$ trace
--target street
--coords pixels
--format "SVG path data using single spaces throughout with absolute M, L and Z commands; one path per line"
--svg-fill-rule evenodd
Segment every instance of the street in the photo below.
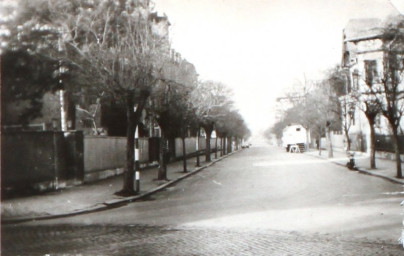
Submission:
M 403 251 L 397 240 L 401 234 L 403 215 L 402 202 L 403 186 L 374 177 L 357 173 L 324 160 L 303 154 L 286 153 L 283 149 L 265 146 L 253 146 L 216 163 L 212 166 L 144 200 L 106 211 L 66 218 L 2 226 L 2 255 L 146 255 L 402 255 Z

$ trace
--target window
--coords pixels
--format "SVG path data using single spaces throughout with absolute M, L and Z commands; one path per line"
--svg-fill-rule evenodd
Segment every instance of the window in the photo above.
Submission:
M 352 74 L 352 80 L 353 78 L 352 83 L 353 83 L 352 88 L 353 91 L 357 91 L 359 87 L 359 77 L 360 75 L 358 70 L 356 68 Z
M 351 121 L 351 124 L 355 126 L 355 111 L 356 110 L 353 109 L 349 110 L 348 114 Z
M 381 114 L 378 114 L 375 119 L 375 127 L 380 128 L 381 126 Z
M 377 61 L 375 60 L 365 60 L 365 81 L 367 85 L 373 85 L 373 84 L 378 76 L 377 65 Z

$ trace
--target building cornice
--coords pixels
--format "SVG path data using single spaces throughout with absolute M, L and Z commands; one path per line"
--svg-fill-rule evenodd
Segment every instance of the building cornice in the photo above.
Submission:
M 385 51 L 382 49 L 375 49 L 373 50 L 368 50 L 358 51 L 354 52 L 357 54 L 361 54 L 372 53 L 379 52 L 383 53 Z
M 376 35 L 371 35 L 359 37 L 352 38 L 346 39 L 345 38 L 344 42 L 352 42 L 356 43 L 354 42 L 364 41 L 368 40 L 381 39 L 382 35 L 380 34 L 374 34 Z

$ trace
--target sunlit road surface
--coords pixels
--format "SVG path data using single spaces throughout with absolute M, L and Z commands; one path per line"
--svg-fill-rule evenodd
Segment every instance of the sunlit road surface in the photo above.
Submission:
M 145 200 L 107 211 L 67 218 L 21 224 L 17 226 L 3 226 L 2 247 L 8 252 L 25 252 L 30 250 L 41 254 L 53 252 L 62 254 L 103 255 L 319 255 L 399 255 L 404 254 L 397 241 L 402 231 L 403 208 L 400 204 L 403 198 L 403 186 L 378 178 L 353 172 L 329 162 L 303 154 L 289 154 L 278 148 L 266 147 L 251 147 L 223 160 L 187 179 Z

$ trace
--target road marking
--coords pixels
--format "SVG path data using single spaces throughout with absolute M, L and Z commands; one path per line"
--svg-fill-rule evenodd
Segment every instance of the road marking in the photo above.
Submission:
M 381 194 L 385 195 L 397 195 L 404 194 L 404 192 L 385 192 Z
M 391 196 L 400 195 L 404 194 L 404 191 L 401 192 L 397 191 L 392 191 L 394 192 L 390 192 L 374 193 L 369 193 L 353 194 L 345 194 L 341 196 L 344 197 L 352 197 L 369 196 L 381 196 L 379 195 L 387 196 Z
M 256 167 L 276 166 L 281 165 L 295 165 L 308 164 L 319 163 L 324 162 L 325 159 L 320 159 L 318 160 L 308 160 L 290 161 L 279 161 L 261 162 L 253 163 L 253 166 Z M 344 160 L 348 160 L 344 158 L 345 159 L 333 159 L 333 161 Z
M 346 157 L 342 157 L 342 158 L 319 159 L 307 160 L 297 160 L 289 161 L 291 160 L 279 161 L 269 161 L 253 163 L 253 166 L 256 167 L 277 166 L 282 165 L 297 165 L 306 164 L 321 163 L 325 161 L 332 162 L 340 162 L 344 163 L 350 160 Z M 362 159 L 367 157 L 357 157 L 354 159 Z
M 217 184 L 218 185 L 222 186 L 222 184 L 221 183 L 214 180 L 213 179 L 213 183 Z

